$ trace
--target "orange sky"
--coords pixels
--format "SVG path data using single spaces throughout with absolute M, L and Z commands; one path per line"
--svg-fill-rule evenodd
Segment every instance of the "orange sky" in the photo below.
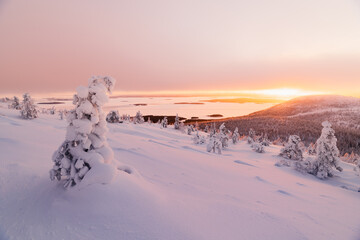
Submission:
M 86 84 L 88 78 L 92 75 L 110 75 L 117 79 L 116 90 L 121 92 L 184 91 L 251 91 L 267 89 L 292 88 L 308 91 L 360 96 L 360 1 L 342 0 L 300 0 L 288 1 L 284 0 L 226 1 L 215 0 L 181 1 L 162 0 L 148 1 L 124 1 L 110 0 L 106 1 L 84 0 L 73 1 L 69 0 L 56 1 L 48 0 L 0 0 L 0 94 L 18 94 L 26 91 L 37 93 L 74 91 L 77 86 Z

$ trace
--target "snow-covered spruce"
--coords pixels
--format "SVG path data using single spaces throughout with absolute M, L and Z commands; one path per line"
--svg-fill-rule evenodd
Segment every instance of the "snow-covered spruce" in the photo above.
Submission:
M 119 123 L 120 121 L 120 116 L 118 111 L 117 110 L 115 111 L 111 111 L 107 114 L 106 119 L 107 122 L 110 123 Z
M 232 135 L 232 140 L 233 144 L 236 144 L 239 140 L 240 136 L 238 132 L 238 127 L 236 127 Z
M 210 152 L 214 152 L 215 154 L 216 150 L 218 154 L 221 154 L 222 152 L 222 145 L 219 139 L 214 135 L 212 136 L 211 136 L 207 145 L 207 151 Z
M 37 118 L 38 116 L 38 112 L 35 105 L 33 100 L 29 94 L 27 93 L 26 92 L 23 96 L 23 101 L 21 105 L 20 113 L 22 118 L 26 119 L 30 119 Z
M 225 123 L 222 123 L 219 128 L 219 134 L 218 138 L 220 141 L 223 149 L 227 147 L 228 147 L 228 142 L 229 138 L 227 134 L 228 132 L 228 131 L 225 126 Z
M 134 122 L 133 120 L 134 124 L 140 124 L 144 123 L 144 119 L 140 111 L 139 110 L 136 114 L 135 118 L 134 116 Z
M 21 106 L 20 101 L 18 97 L 14 96 L 12 103 L 8 106 L 8 108 L 13 109 L 20 110 L 21 108 Z
M 74 96 L 73 104 L 77 106 L 67 114 L 67 119 L 69 123 L 66 134 L 66 139 L 59 148 L 53 155 L 54 166 L 50 171 L 50 176 L 51 180 L 58 180 L 64 182 L 64 187 L 69 187 L 74 186 L 82 181 L 87 180 L 87 184 L 94 183 L 106 183 L 110 182 L 113 176 L 113 167 L 109 164 L 113 158 L 113 154 L 112 149 L 108 146 L 105 135 L 107 131 L 105 116 L 102 107 L 108 100 L 107 93 L 111 93 L 115 83 L 115 80 L 109 77 L 91 77 L 89 81 L 88 87 L 78 87 L 77 92 Z
M 176 114 L 174 125 L 174 129 L 175 129 L 179 130 L 180 126 L 180 124 L 178 114 Z
M 295 135 L 290 135 L 288 141 L 285 145 L 285 147 L 280 150 L 280 156 L 281 156 L 288 159 L 301 161 L 302 159 L 303 161 L 303 153 L 300 147 L 301 140 L 299 136 Z
M 339 155 L 339 151 L 336 144 L 337 140 L 335 136 L 335 131 L 331 128 L 331 124 L 327 121 L 322 123 L 323 129 L 320 137 L 315 144 L 317 145 L 316 152 L 316 158 L 314 162 L 306 163 L 308 172 L 316 176 L 321 179 L 333 176 L 333 166 L 339 171 L 343 170 L 339 164 L 340 160 Z
M 168 124 L 168 121 L 166 115 L 161 122 L 161 127 L 163 128 L 167 128 Z
M 205 137 L 201 135 L 200 137 L 199 132 L 200 131 L 196 131 L 196 133 L 192 139 L 193 139 L 194 144 L 204 144 L 206 142 Z
M 251 145 L 252 149 L 256 152 L 259 153 L 263 153 L 265 152 L 264 147 L 260 142 L 253 142 Z
M 192 125 L 188 125 L 187 128 L 187 135 L 191 135 L 193 131 L 192 130 Z
M 262 138 L 261 143 L 263 146 L 270 146 L 270 139 L 269 141 L 268 136 L 266 132 L 265 134 Z
M 255 135 L 256 135 L 255 131 L 251 128 L 250 127 L 249 134 L 249 135 L 247 139 L 248 143 L 251 144 L 254 142 L 255 142 Z

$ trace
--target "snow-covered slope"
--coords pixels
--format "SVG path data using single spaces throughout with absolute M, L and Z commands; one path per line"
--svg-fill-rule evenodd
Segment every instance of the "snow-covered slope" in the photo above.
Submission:
M 52 166 L 51 156 L 64 139 L 66 123 L 50 115 L 40 115 L 40 119 L 28 120 L 21 120 L 17 111 L 0 108 L 0 239 L 34 239 L 38 240 L 51 239 L 189 239 L 360 239 L 360 193 L 356 191 L 360 185 L 360 178 L 352 170 L 352 165 L 342 163 L 345 172 L 339 173 L 332 179 L 321 181 L 310 175 L 304 175 L 286 167 L 279 168 L 273 165 L 278 161 L 279 146 L 266 147 L 266 153 L 260 154 L 253 152 L 247 143 L 241 142 L 237 145 L 232 145 L 220 155 L 207 153 L 204 145 L 193 145 L 191 137 L 173 129 L 160 129 L 159 125 L 114 124 L 109 126 L 108 141 L 115 154 L 117 173 L 112 182 L 106 185 L 95 184 L 64 190 L 61 184 L 49 181 L 49 170 Z

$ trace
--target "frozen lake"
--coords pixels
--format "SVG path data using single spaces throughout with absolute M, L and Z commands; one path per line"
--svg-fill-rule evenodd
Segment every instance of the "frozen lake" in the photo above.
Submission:
M 130 114 L 131 116 L 135 115 L 138 110 L 144 115 L 175 115 L 178 113 L 179 116 L 187 118 L 196 117 L 204 119 L 217 119 L 208 116 L 214 114 L 219 114 L 225 117 L 230 117 L 246 115 L 256 111 L 263 110 L 276 104 L 274 103 L 254 103 L 250 102 L 244 103 L 205 102 L 209 100 L 217 98 L 212 97 L 137 97 L 123 97 L 119 98 L 111 98 L 109 102 L 105 107 L 105 111 L 107 112 L 111 110 L 118 110 L 120 114 Z M 48 108 L 54 106 L 58 109 L 71 109 L 73 106 L 71 101 L 60 101 L 64 104 L 44 104 L 38 106 Z M 39 99 L 39 102 L 49 102 L 49 100 Z

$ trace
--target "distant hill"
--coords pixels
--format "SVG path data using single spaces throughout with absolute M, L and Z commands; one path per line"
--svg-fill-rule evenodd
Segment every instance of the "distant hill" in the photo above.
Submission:
M 342 154 L 353 152 L 360 153 L 360 99 L 358 98 L 333 95 L 317 95 L 311 96 L 299 97 L 261 111 L 255 112 L 246 116 L 223 119 L 214 121 L 218 124 L 225 122 L 227 127 L 231 130 L 238 126 L 241 134 L 246 135 L 251 127 L 259 134 L 266 132 L 272 141 L 279 138 L 286 142 L 288 135 L 295 134 L 299 135 L 306 145 L 316 141 L 320 135 L 321 129 L 321 122 L 327 120 L 333 124 L 338 140 L 338 146 Z

